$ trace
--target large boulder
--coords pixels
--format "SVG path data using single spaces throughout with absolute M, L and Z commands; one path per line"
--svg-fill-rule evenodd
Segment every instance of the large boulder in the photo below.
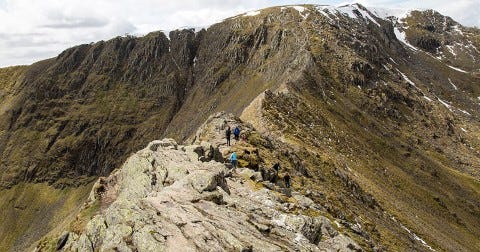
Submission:
M 152 151 L 156 151 L 160 148 L 166 148 L 173 149 L 177 149 L 178 146 L 175 140 L 167 138 L 167 139 L 151 141 L 146 148 Z

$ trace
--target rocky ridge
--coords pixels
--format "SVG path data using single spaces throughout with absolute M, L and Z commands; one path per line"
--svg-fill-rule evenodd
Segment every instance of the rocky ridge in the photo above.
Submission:
M 45 251 L 53 248 L 64 251 L 176 251 L 180 248 L 184 251 L 218 251 L 225 250 L 248 251 L 282 250 L 321 251 L 361 251 L 359 245 L 348 236 L 338 231 L 339 227 L 327 218 L 319 214 L 322 207 L 318 205 L 311 199 L 294 190 L 279 187 L 263 179 L 261 174 L 248 168 L 238 168 L 234 170 L 227 164 L 213 160 L 208 153 L 212 149 L 219 153 L 218 146 L 203 141 L 201 145 L 178 145 L 172 138 L 150 142 L 146 148 L 129 157 L 123 166 L 105 178 L 100 178 L 94 186 L 89 199 L 84 207 L 86 209 L 99 202 L 102 206 L 100 213 L 92 218 L 80 233 L 66 232 L 58 238 L 58 242 L 50 244 L 45 240 L 37 247 L 36 251 Z M 221 127 L 224 119 L 222 117 L 221 124 L 210 123 L 206 125 Z M 227 154 L 228 146 L 222 149 Z M 211 139 L 218 143 L 220 139 Z M 310 213 L 306 215 L 299 212 Z

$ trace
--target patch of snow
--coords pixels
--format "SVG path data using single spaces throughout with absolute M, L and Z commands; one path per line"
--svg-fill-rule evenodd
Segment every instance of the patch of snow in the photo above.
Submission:
M 304 18 L 302 19 L 306 19 L 309 15 L 310 13 L 303 14 L 307 9 L 305 7 L 299 6 L 291 6 L 289 7 L 293 8 L 299 12 L 299 14 Z
M 358 9 L 351 5 L 343 5 L 345 6 L 340 6 L 335 9 L 342 14 L 347 16 L 353 19 L 357 19 L 357 16 L 354 12 L 354 10 Z
M 450 52 L 450 53 L 456 57 L 458 55 L 454 52 L 453 47 L 455 47 L 451 45 L 447 45 L 446 47 Z
M 468 112 L 464 110 L 460 109 L 458 109 L 459 111 L 469 116 L 470 116 L 472 115 Z
M 475 45 L 474 46 L 470 40 L 467 42 L 469 42 L 469 46 L 468 44 L 467 47 L 472 48 L 478 53 L 479 51 Z
M 469 132 L 463 128 L 460 129 L 464 132 Z
M 453 26 L 454 31 L 455 31 L 461 35 L 463 36 L 464 35 L 463 32 L 459 29 L 458 25 L 454 25 L 456 26 Z
M 299 12 L 304 12 L 306 9 L 304 7 L 300 6 L 291 6 L 289 7 L 293 8 Z
M 432 247 L 428 245 L 425 241 L 413 232 L 406 227 L 401 223 L 400 222 L 400 226 L 410 234 L 414 239 L 415 240 L 419 241 L 422 245 L 432 251 L 435 251 Z
M 416 84 L 408 78 L 405 74 L 398 70 L 398 71 L 402 76 L 404 79 L 405 80 L 410 84 L 416 87 Z
M 437 251 L 430 246 L 422 239 L 417 235 L 406 227 L 400 222 L 395 219 L 395 217 L 391 216 L 391 218 L 394 222 L 398 223 L 401 227 L 403 229 L 409 233 L 414 239 L 415 240 L 419 241 L 422 245 L 432 251 Z
M 411 12 L 411 10 L 403 9 L 395 9 L 375 8 L 368 8 L 370 12 L 377 16 L 379 18 L 384 19 L 384 20 L 389 18 L 390 17 L 395 17 L 399 19 L 399 20 L 404 18 L 408 16 Z
M 458 90 L 457 86 L 452 82 L 450 78 L 448 78 L 449 83 L 453 86 L 455 90 Z
M 469 73 L 466 71 L 461 69 L 448 65 L 447 64 L 448 68 L 449 66 L 450 68 L 463 73 Z
M 390 57 L 389 59 L 394 63 L 397 65 L 399 64 L 394 60 L 394 59 Z
M 361 14 L 361 15 L 365 17 L 369 20 L 374 23 L 378 26 L 380 27 L 381 25 L 366 11 L 359 8 L 357 9 Z
M 255 10 L 257 11 L 251 11 L 244 14 L 243 16 L 255 16 L 261 13 L 261 11 L 259 10 Z
M 452 111 L 451 107 L 453 107 L 451 105 L 437 97 L 438 101 L 441 103 L 451 111 Z
M 432 99 L 424 95 L 423 98 L 430 102 L 432 102 Z
M 331 23 L 333 20 L 330 16 L 330 12 L 327 11 L 326 13 L 324 10 L 324 6 L 317 6 L 316 9 L 318 12 L 326 17 L 327 17 L 327 18 Z
M 418 49 L 412 45 L 406 40 L 406 36 L 405 32 L 401 31 L 397 28 L 395 26 L 394 30 L 395 36 L 396 34 L 397 39 L 406 45 L 410 48 L 415 51 L 419 50 Z

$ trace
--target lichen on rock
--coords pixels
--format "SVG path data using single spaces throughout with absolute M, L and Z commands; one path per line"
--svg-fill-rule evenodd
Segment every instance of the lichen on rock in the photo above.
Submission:
M 286 211 L 277 193 L 266 188 L 257 190 L 250 185 L 261 179 L 261 174 L 245 168 L 232 174 L 224 164 L 213 160 L 203 162 L 191 158 L 192 153 L 198 153 L 199 145 L 179 148 L 173 140 L 153 141 L 144 149 L 131 156 L 120 169 L 116 170 L 107 178 L 102 178 L 102 183 L 106 191 L 102 195 L 108 195 L 108 190 L 114 190 L 114 201 L 106 207 L 88 223 L 82 233 L 72 233 L 65 244 L 64 251 L 108 251 L 112 250 L 129 251 L 177 251 L 180 247 L 183 251 L 226 250 L 240 250 L 248 248 L 254 250 L 286 250 L 299 249 L 305 251 L 314 251 L 340 249 L 346 252 L 360 247 L 354 241 L 333 229 L 329 219 L 324 217 L 311 217 Z M 312 200 L 295 193 L 295 199 L 301 203 L 298 207 L 313 208 L 315 204 Z M 158 174 L 156 183 L 162 186 L 152 186 L 152 174 Z M 102 196 L 96 198 L 102 202 Z

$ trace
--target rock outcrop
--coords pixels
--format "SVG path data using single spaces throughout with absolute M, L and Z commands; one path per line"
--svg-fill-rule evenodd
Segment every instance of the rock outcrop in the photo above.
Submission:
M 121 168 L 113 172 L 109 177 L 100 179 L 94 187 L 88 205 L 98 201 L 107 204 L 101 212 L 92 218 L 81 233 L 67 233 L 58 238 L 57 247 L 65 251 L 220 251 L 270 251 L 289 250 L 312 251 L 357 251 L 361 250 L 355 241 L 339 232 L 328 218 L 315 214 L 310 216 L 290 211 L 298 208 L 314 213 L 318 212 L 318 207 L 311 199 L 294 192 L 295 197 L 288 197 L 276 191 L 263 187 L 259 177 L 241 176 L 250 173 L 248 167 L 233 172 L 222 163 L 215 161 L 202 162 L 198 160 L 197 147 L 177 145 L 171 138 L 158 141 L 153 141 L 144 149 L 131 156 Z

